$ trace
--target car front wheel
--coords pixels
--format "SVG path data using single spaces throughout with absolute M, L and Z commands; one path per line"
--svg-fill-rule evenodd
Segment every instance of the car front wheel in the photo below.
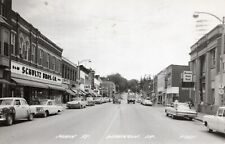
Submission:
M 13 119 L 12 115 L 8 115 L 6 118 L 6 125 L 10 126 L 11 125 L 13 124 Z

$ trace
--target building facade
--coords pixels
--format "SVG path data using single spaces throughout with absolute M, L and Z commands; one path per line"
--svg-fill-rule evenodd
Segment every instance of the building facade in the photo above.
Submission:
M 10 22 L 11 24 L 10 13 L 12 8 L 12 2 L 7 0 L 3 1 L 0 1 L 0 97 L 10 96 L 10 86 L 14 84 L 11 81 L 10 74 L 11 76 L 10 67 L 10 50 L 11 40 L 10 42 L 11 27 Z
M 195 83 L 194 91 L 192 94 L 193 100 L 198 110 L 199 111 L 211 114 L 214 114 L 219 106 L 221 106 L 225 104 L 225 99 L 224 95 L 220 90 L 224 90 L 225 79 L 224 70 L 225 72 L 224 64 L 225 60 L 223 48 L 221 46 L 222 40 L 221 42 L 221 37 L 223 29 L 222 25 L 218 25 L 204 36 L 198 40 L 195 44 L 191 46 L 191 50 L 190 55 L 191 58 L 190 63 L 190 67 L 193 74 L 193 78 Z M 221 70 L 221 66 L 222 64 L 222 68 Z
M 63 49 L 59 47 L 53 42 L 43 35 L 38 29 L 34 27 L 17 13 L 11 9 L 11 0 L 4 0 L 0 2 L 4 2 L 8 13 L 3 18 L 7 24 L 9 24 L 8 28 L 2 26 L 1 33 L 1 52 L 5 55 L 1 56 L 3 67 L 3 73 L 4 77 L 13 82 L 8 88 L 8 92 L 7 96 L 23 97 L 30 103 L 35 99 L 45 99 L 43 98 L 55 99 L 57 103 L 61 103 L 62 99 L 62 94 L 65 90 L 62 86 L 61 65 L 62 57 L 62 53 Z M 9 75 L 4 71 L 9 71 L 11 72 Z M 5 65 L 7 60 L 9 60 L 9 64 Z M 4 93 L 2 96 L 6 96 Z
M 62 57 L 62 85 L 65 89 L 65 91 L 63 95 L 63 103 L 65 103 L 72 100 L 72 98 L 76 96 L 77 94 L 77 89 L 78 85 L 77 80 L 77 65 L 76 65 L 72 62 L 66 58 L 64 57 Z
M 180 102 L 186 102 L 190 100 L 189 95 L 190 89 L 183 89 L 182 86 L 182 79 L 181 74 L 185 71 L 189 71 L 190 69 L 190 67 L 189 66 L 181 65 L 170 65 L 159 73 L 157 75 L 157 93 L 156 91 L 157 97 L 157 103 L 165 105 L 169 104 L 177 100 Z

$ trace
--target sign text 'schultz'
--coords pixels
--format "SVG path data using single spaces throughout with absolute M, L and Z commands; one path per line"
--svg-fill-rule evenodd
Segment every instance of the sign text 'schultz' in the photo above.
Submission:
M 43 73 L 37 70 L 32 70 L 34 69 L 27 68 L 23 66 L 22 69 L 22 74 L 24 74 L 32 76 L 39 78 L 45 79 L 48 80 L 57 81 L 57 80 L 56 76 L 51 75 L 49 74 Z

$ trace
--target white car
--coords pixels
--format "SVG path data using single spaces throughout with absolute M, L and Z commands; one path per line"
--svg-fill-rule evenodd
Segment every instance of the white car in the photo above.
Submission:
M 152 106 L 153 105 L 152 101 L 148 98 L 147 99 L 143 99 L 141 103 L 144 105 L 148 106 Z
M 33 116 L 35 113 L 35 111 L 29 106 L 24 98 L 14 97 L 7 97 L 5 98 L 0 98 L 0 122 L 5 122 L 6 125 L 12 125 L 14 121 L 24 119 L 33 120 Z
M 191 109 L 187 103 L 182 103 L 176 102 L 178 103 L 174 103 L 169 106 L 168 105 L 165 109 L 166 116 L 170 116 L 174 119 L 178 117 L 182 117 L 187 118 L 190 120 L 191 120 L 196 117 L 197 117 L 197 112 L 195 110 Z
M 220 107 L 218 110 L 216 115 L 205 115 L 203 118 L 203 122 L 206 127 L 207 127 L 209 132 L 213 132 L 213 130 L 217 131 L 218 132 L 225 133 L 225 107 Z
M 74 108 L 81 108 L 79 109 L 84 108 L 87 106 L 87 101 L 82 98 L 78 97 L 76 98 L 74 98 L 73 101 L 67 102 L 67 108 L 71 109 Z
M 40 116 L 46 117 L 53 114 L 58 114 L 58 113 L 63 111 L 63 107 L 59 105 L 56 104 L 54 100 L 46 99 L 40 99 L 42 100 L 33 101 L 32 105 L 30 106 L 36 109 L 36 113 L 35 115 L 37 116 L 42 115 Z

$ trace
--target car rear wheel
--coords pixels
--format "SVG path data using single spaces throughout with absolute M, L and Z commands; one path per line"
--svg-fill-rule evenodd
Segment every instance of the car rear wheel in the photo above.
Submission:
M 29 113 L 28 118 L 29 121 L 32 121 L 33 119 L 33 114 L 31 113 Z
M 8 115 L 6 118 L 6 125 L 10 126 L 11 125 L 13 124 L 13 119 L 12 115 Z

